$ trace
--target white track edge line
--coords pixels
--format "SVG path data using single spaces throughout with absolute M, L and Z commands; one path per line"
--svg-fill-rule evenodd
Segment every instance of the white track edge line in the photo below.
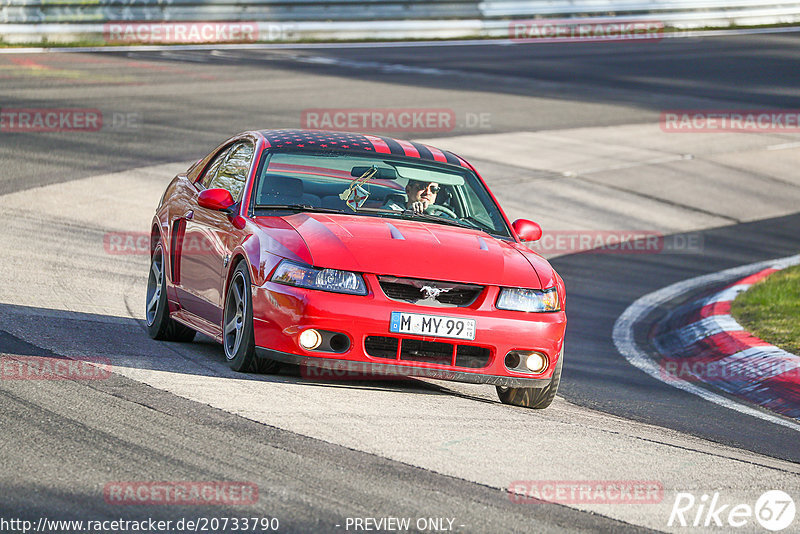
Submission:
M 657 364 L 639 348 L 634 338 L 634 325 L 655 308 L 681 294 L 710 283 L 719 282 L 741 275 L 746 275 L 771 266 L 783 268 L 800 263 L 800 254 L 783 258 L 759 262 L 697 277 L 676 283 L 641 297 L 628 307 L 615 322 L 612 335 L 615 346 L 628 362 L 659 381 L 697 396 L 723 407 L 773 423 L 800 432 L 800 424 L 778 416 L 769 414 L 698 386 L 692 383 L 675 377 L 665 380 L 661 375 Z

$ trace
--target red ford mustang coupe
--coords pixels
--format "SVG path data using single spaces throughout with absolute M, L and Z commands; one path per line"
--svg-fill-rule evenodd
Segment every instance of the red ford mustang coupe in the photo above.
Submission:
M 172 180 L 159 203 L 151 228 L 151 266 L 147 289 L 146 319 L 150 336 L 159 340 L 190 341 L 198 330 L 222 343 L 229 365 L 236 371 L 277 372 L 282 362 L 329 369 L 352 365 L 376 374 L 426 377 L 495 385 L 503 403 L 534 408 L 548 407 L 556 394 L 561 374 L 566 320 L 564 283 L 547 261 L 522 244 L 542 237 L 539 225 L 523 219 L 510 223 L 476 170 L 459 156 L 425 145 L 378 136 L 303 130 L 250 131 L 231 138 Z

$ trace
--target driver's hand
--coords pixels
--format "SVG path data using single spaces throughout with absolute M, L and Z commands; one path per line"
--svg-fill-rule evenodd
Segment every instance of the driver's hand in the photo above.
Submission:
M 411 209 L 416 213 L 423 213 L 427 207 L 428 207 L 429 203 L 428 201 L 415 201 L 410 205 L 410 209 Z

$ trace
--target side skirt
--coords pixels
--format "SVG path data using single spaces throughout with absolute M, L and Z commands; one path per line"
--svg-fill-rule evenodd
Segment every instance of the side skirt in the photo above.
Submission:
M 170 314 L 171 318 L 199 332 L 212 338 L 220 344 L 222 341 L 222 332 L 220 326 L 214 324 L 189 312 L 184 309 L 181 309 Z

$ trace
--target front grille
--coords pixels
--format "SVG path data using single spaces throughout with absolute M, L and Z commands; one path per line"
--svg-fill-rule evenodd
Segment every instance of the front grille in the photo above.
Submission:
M 478 297 L 483 290 L 483 286 L 477 285 L 406 278 L 401 278 L 386 276 L 378 277 L 381 288 L 385 295 L 390 299 L 424 305 L 463 307 L 471 305 Z
M 401 360 L 431 363 L 442 365 L 452 365 L 453 344 L 447 343 L 426 341 L 411 339 L 403 339 L 401 347 Z
M 456 366 L 471 368 L 482 368 L 488 366 L 490 355 L 490 350 L 486 348 L 482 347 L 467 345 L 460 345 L 457 347 L 456 360 Z
M 396 359 L 399 340 L 397 338 L 385 336 L 368 336 L 365 340 L 365 351 L 371 356 L 377 358 Z
M 453 366 L 453 357 L 455 348 L 455 366 L 476 369 L 484 368 L 490 364 L 491 352 L 488 348 L 470 345 L 457 344 L 410 339 L 401 339 L 390 336 L 366 336 L 365 341 L 365 350 L 369 356 L 382 359 L 397 360 L 398 345 L 400 349 L 400 360 L 407 361 L 431 363 L 440 365 Z
M 400 283 L 387 282 L 379 278 L 381 288 L 386 295 L 388 297 L 395 300 L 408 301 L 414 302 L 422 297 L 420 289 L 413 286 Z

